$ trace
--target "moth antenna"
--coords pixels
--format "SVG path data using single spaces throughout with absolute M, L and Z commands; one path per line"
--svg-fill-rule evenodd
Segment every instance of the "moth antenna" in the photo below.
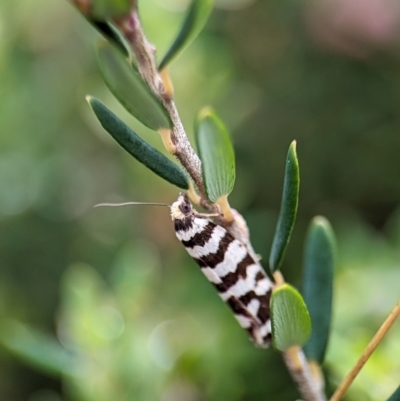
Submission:
M 160 206 L 164 206 L 171 207 L 171 205 L 163 203 L 142 202 L 141 202 L 125 202 L 121 203 L 100 203 L 93 206 L 94 208 L 101 207 L 117 207 L 131 205 L 147 205 Z

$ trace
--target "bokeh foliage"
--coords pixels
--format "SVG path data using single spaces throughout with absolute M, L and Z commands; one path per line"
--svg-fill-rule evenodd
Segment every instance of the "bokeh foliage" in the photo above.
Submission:
M 0 2 L 0 89 L 2 96 L 0 111 L 0 328 L 19 321 L 58 338 L 64 347 L 81 353 L 86 361 L 75 387 L 65 386 L 63 399 L 105 397 L 129 383 L 126 373 L 139 372 L 131 390 L 139 392 L 141 401 L 161 393 L 175 397 L 178 393 L 212 400 L 295 399 L 296 393 L 276 353 L 255 350 L 174 237 L 170 220 L 166 210 L 145 209 L 93 210 L 95 202 L 128 200 L 173 201 L 178 191 L 132 159 L 100 130 L 83 98 L 88 92 L 99 98 L 156 148 L 163 152 L 159 137 L 129 116 L 112 97 L 102 81 L 95 60 L 94 42 L 99 36 L 67 2 L 40 0 L 33 2 Z M 335 285 L 333 333 L 326 359 L 334 383 L 346 373 L 398 298 L 400 233 L 399 200 L 400 94 L 399 60 L 395 50 L 358 57 L 315 46 L 306 32 L 302 5 L 287 1 L 236 1 L 238 10 L 224 8 L 228 2 L 219 1 L 205 31 L 171 66 L 177 104 L 188 132 L 201 106 L 212 104 L 229 127 L 235 143 L 237 182 L 229 202 L 246 216 L 257 253 L 268 256 L 281 199 L 285 154 L 292 139 L 296 139 L 302 182 L 297 222 L 285 260 L 285 277 L 299 283 L 303 240 L 310 217 L 318 213 L 328 216 L 338 236 L 339 264 Z M 49 379 L 0 348 L 0 399 L 59 400 L 60 379 Z M 388 398 L 398 383 L 398 327 L 394 328 L 349 393 L 348 400 Z M 155 1 L 141 1 L 141 14 L 146 30 L 162 56 L 173 38 L 183 16 Z M 86 394 L 82 384 L 86 378 L 91 383 L 104 382 L 103 394 Z M 178 1 L 162 2 L 171 8 L 180 6 Z

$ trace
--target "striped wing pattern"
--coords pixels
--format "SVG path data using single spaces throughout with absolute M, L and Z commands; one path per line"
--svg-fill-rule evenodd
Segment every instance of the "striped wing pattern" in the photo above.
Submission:
M 267 347 L 271 340 L 271 328 L 269 303 L 273 285 L 261 266 L 250 255 L 244 245 L 237 240 L 221 226 L 215 224 L 206 218 L 194 214 L 181 220 L 175 220 L 175 228 L 176 234 L 192 258 L 196 261 L 207 278 L 216 288 L 220 296 L 230 307 L 240 325 L 248 331 L 252 339 L 258 346 Z

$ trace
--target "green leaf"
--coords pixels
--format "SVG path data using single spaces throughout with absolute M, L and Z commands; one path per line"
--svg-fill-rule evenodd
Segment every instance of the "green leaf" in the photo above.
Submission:
M 399 386 L 387 401 L 400 401 L 400 386 Z
M 296 141 L 293 141 L 290 146 L 287 156 L 283 191 L 280 212 L 270 253 L 269 262 L 271 272 L 278 270 L 282 264 L 285 252 L 289 243 L 296 217 L 298 204 L 299 188 L 300 181 L 298 161 L 296 151 Z
M 88 19 L 89 22 L 108 40 L 117 48 L 120 50 L 125 57 L 129 57 L 131 55 L 131 51 L 123 36 L 119 30 L 115 26 L 109 22 L 100 21 L 98 20 Z
M 121 50 L 124 56 L 128 57 L 132 55 L 131 49 L 123 35 L 116 26 L 109 21 L 107 21 L 103 18 L 96 18 L 91 12 L 86 10 L 85 6 L 80 7 L 75 3 L 77 9 L 81 12 L 82 16 L 92 25 L 108 40 L 120 50 Z
M 37 368 L 53 376 L 59 376 L 65 374 L 73 374 L 73 368 L 74 356 L 52 337 L 44 334 L 19 322 L 18 321 L 1 321 L 0 338 L 0 343 L 9 351 L 28 364 Z
M 311 331 L 311 322 L 310 317 L 303 299 L 299 292 L 293 287 L 287 284 L 286 283 L 274 290 L 271 297 L 271 312 L 272 334 L 272 339 L 274 347 L 282 352 L 293 346 L 302 346 L 309 338 Z
M 313 325 L 313 332 L 308 342 L 304 348 L 305 353 L 308 359 L 316 361 L 320 364 L 322 364 L 327 346 L 329 337 L 331 319 L 333 280 L 336 251 L 336 243 L 334 233 L 328 220 L 321 216 L 317 216 L 312 221 L 308 230 L 305 244 L 304 265 L 304 274 L 302 286 L 302 292 L 306 303 L 308 307 Z
M 176 57 L 194 40 L 204 27 L 207 21 L 213 7 L 213 0 L 193 0 L 188 10 L 186 17 L 179 33 L 172 45 L 162 60 L 159 67 L 160 72 L 164 68 Z
M 233 188 L 235 180 L 235 159 L 233 146 L 227 129 L 222 121 L 211 108 L 205 108 L 200 112 L 195 125 L 195 135 L 199 156 L 202 162 L 202 169 L 206 192 L 209 199 L 214 203 L 223 196 L 229 195 Z
M 172 123 L 168 114 L 162 103 L 153 93 L 138 73 L 128 62 L 121 53 L 108 43 L 102 43 L 98 48 L 98 58 L 101 72 L 104 80 L 111 91 L 114 95 L 125 108 L 129 112 L 146 126 L 152 130 L 167 129 L 172 128 Z
M 99 100 L 88 96 L 87 100 L 97 118 L 103 127 L 124 149 L 152 171 L 167 181 L 183 189 L 188 189 L 189 185 L 187 176 L 182 169 L 141 138 L 103 104 Z
M 116 17 L 120 17 L 129 14 L 132 4 L 131 0 L 92 0 L 91 9 L 90 14 L 96 19 L 105 21 Z

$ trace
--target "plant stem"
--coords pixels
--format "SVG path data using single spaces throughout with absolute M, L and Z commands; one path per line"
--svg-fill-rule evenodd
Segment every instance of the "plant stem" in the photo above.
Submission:
M 395 322 L 400 314 L 400 301 L 391 312 L 385 321 L 379 329 L 368 345 L 359 359 L 356 364 L 339 386 L 329 401 L 339 401 L 345 393 L 352 383 L 362 368 L 376 348 L 387 333 Z
M 314 378 L 309 365 L 302 350 L 299 346 L 293 346 L 283 353 L 283 359 L 291 376 L 297 385 L 298 389 L 302 396 L 307 401 L 326 401 L 326 397 L 323 391 L 323 380 Z M 272 273 L 277 287 L 279 287 L 285 284 L 285 278 L 279 270 Z
M 163 103 L 171 118 L 173 125 L 171 133 L 171 140 L 176 149 L 174 154 L 182 165 L 190 175 L 198 190 L 204 203 L 206 198 L 200 160 L 189 142 L 178 112 L 170 92 L 165 90 L 163 80 L 157 68 L 155 57 L 155 47 L 149 43 L 143 31 L 138 13 L 136 5 L 129 15 L 123 18 L 116 19 L 115 22 L 129 42 L 136 57 L 139 71 L 142 76 L 154 93 Z M 207 208 L 215 213 L 215 208 L 209 203 Z
M 171 84 L 166 69 L 161 73 L 158 71 L 155 58 L 155 47 L 148 42 L 141 25 L 136 2 L 134 2 L 130 14 L 125 17 L 119 18 L 114 21 L 124 35 L 131 47 L 136 57 L 138 68 L 141 75 L 155 94 L 163 103 L 170 116 L 173 125 L 170 135 L 170 141 L 173 146 L 168 148 L 171 152 L 178 160 L 191 177 L 200 195 L 199 204 L 213 214 L 219 212 L 219 216 L 216 219 L 218 223 L 225 227 L 230 233 L 247 247 L 250 253 L 256 257 L 248 237 L 241 228 L 240 223 L 235 219 L 231 219 L 232 213 L 220 213 L 220 208 L 208 200 L 205 189 L 202 172 L 201 161 L 191 145 L 188 139 L 177 109 L 172 96 Z M 163 143 L 169 143 L 165 130 L 163 134 Z
M 293 346 L 283 353 L 283 359 L 293 379 L 296 383 L 299 391 L 303 398 L 307 401 L 326 401 L 326 398 L 322 388 L 314 379 L 309 368 L 307 361 L 301 348 L 297 346 Z

